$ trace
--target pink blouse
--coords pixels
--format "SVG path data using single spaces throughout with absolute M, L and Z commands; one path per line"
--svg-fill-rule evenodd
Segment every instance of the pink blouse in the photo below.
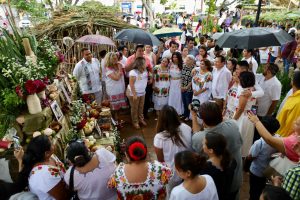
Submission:
M 298 137 L 300 137 L 295 133 L 291 134 L 290 136 L 286 137 L 283 138 L 283 141 L 285 149 L 286 155 L 290 160 L 294 162 L 298 162 L 300 157 L 299 156 L 294 150 L 294 147 L 299 141 Z

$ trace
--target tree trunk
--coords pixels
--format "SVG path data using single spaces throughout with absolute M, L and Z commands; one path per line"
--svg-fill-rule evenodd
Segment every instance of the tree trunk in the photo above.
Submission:
M 151 7 L 151 3 L 150 1 L 152 0 L 146 1 L 148 0 L 142 0 L 143 6 L 144 6 L 146 10 L 146 14 L 148 15 L 150 26 L 153 27 L 153 23 L 154 19 L 153 14 Z
M 76 6 L 79 1 L 80 0 L 75 0 L 74 4 L 72 5 Z
M 54 8 L 51 0 L 47 0 L 47 3 L 50 7 L 52 12 L 53 10 L 54 12 Z

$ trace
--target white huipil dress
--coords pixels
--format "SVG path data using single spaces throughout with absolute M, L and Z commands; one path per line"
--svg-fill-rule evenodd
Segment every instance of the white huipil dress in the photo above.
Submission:
M 153 97 L 154 109 L 158 111 L 161 110 L 163 106 L 168 104 L 169 91 L 170 87 L 170 73 L 169 69 L 163 70 L 162 69 L 160 65 L 158 65 L 154 67 L 153 72 L 153 76 L 155 81 L 153 86 L 159 89 L 159 91 L 153 91 Z
M 201 71 L 200 67 L 196 67 L 195 69 L 194 67 L 194 74 L 192 80 L 192 89 L 198 91 L 205 88 L 206 90 L 206 91 L 198 95 L 197 96 L 193 95 L 193 99 L 197 99 L 199 100 L 201 104 L 208 101 L 211 95 L 212 79 L 212 73 L 210 72 L 206 72 L 205 74 L 201 74 L 200 71 Z
M 256 99 L 250 96 L 245 107 L 244 111 L 241 115 L 237 121 L 237 125 L 238 125 L 241 136 L 243 141 L 242 150 L 242 157 L 244 157 L 248 156 L 249 152 L 250 149 L 253 143 L 254 131 L 254 125 L 249 119 L 247 113 L 248 112 L 251 110 L 252 105 L 255 105 L 256 103 Z M 249 90 L 254 91 L 254 88 L 243 88 L 239 85 L 238 87 L 236 99 L 236 108 L 238 108 L 239 101 L 238 100 L 240 96 L 244 90 Z
M 170 69 L 170 87 L 169 94 L 168 105 L 174 107 L 179 115 L 183 114 L 184 110 L 182 101 L 181 90 L 181 71 L 176 64 L 171 64 Z

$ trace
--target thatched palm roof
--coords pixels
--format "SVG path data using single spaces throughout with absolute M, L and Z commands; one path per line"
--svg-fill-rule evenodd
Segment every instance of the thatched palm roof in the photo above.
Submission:
M 112 38 L 114 31 L 123 29 L 133 27 L 132 25 L 128 24 L 116 15 L 118 12 L 116 8 L 104 6 L 99 3 L 92 3 L 81 6 L 73 7 L 66 9 L 62 11 L 57 11 L 53 13 L 53 18 L 47 22 L 39 24 L 36 26 L 34 31 L 38 38 L 43 36 L 47 36 L 53 39 L 61 39 L 66 36 L 71 37 L 75 39 L 83 35 L 90 34 L 95 34 L 98 29 L 99 34 L 107 36 Z

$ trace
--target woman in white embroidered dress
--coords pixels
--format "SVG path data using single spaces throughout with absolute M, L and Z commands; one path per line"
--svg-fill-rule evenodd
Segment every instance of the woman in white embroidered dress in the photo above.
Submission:
M 126 147 L 126 155 L 128 162 L 127 164 L 121 162 L 111 177 L 108 183 L 108 187 L 117 189 L 118 200 L 144 199 L 145 200 L 164 200 L 166 196 L 166 185 L 171 177 L 172 175 L 171 169 L 161 163 L 157 161 L 151 162 L 146 161 L 147 155 L 147 147 L 145 141 L 140 137 L 136 137 L 127 138 Z
M 172 56 L 172 61 L 170 65 L 170 89 L 169 94 L 168 105 L 174 107 L 178 114 L 181 115 L 182 115 L 184 111 L 183 107 L 181 91 L 181 71 L 183 66 L 183 62 L 181 54 L 178 52 L 174 52 Z
M 154 108 L 156 111 L 158 117 L 159 113 L 163 106 L 168 104 L 169 93 L 170 85 L 170 79 L 169 62 L 168 58 L 164 57 L 166 58 L 162 58 L 161 64 L 154 67 L 153 72 L 153 98 Z
M 200 62 L 200 67 L 196 67 L 192 70 L 192 74 L 193 78 L 192 81 L 193 95 L 193 99 L 197 99 L 199 100 L 201 104 L 209 100 L 210 96 L 211 96 L 212 78 L 212 72 L 211 74 L 212 68 L 211 63 L 209 60 L 205 59 L 201 61 Z
M 106 68 L 105 73 L 106 77 L 105 79 L 106 91 L 110 101 L 110 104 L 114 120 L 120 123 L 119 116 L 119 110 L 123 108 L 127 108 L 127 106 L 125 94 L 125 88 L 124 75 L 122 65 L 118 62 L 118 58 L 116 53 L 111 52 L 107 54 L 105 58 L 106 62 L 105 64 Z
M 69 199 L 69 194 L 64 181 L 63 182 L 63 178 L 65 171 L 63 163 L 53 154 L 54 150 L 53 146 L 49 138 L 45 135 L 39 135 L 31 140 L 27 147 L 24 155 L 21 155 L 22 149 L 18 150 L 15 154 L 17 159 L 19 162 L 19 166 L 20 174 L 19 179 L 21 186 L 23 189 L 28 186 L 30 191 L 31 192 L 38 196 L 39 200 L 60 200 Z
M 256 104 L 256 99 L 252 97 L 247 97 L 243 95 L 240 95 L 246 90 L 255 91 L 254 87 L 255 83 L 255 75 L 251 72 L 245 71 L 247 72 L 241 72 L 239 78 L 240 84 L 238 87 L 236 99 L 236 110 L 234 114 L 233 119 L 237 120 L 237 122 L 241 136 L 243 140 L 242 153 L 242 157 L 246 157 L 249 153 L 249 151 L 253 142 L 254 130 L 254 126 L 252 122 L 248 119 L 248 112 L 251 111 L 251 107 Z

